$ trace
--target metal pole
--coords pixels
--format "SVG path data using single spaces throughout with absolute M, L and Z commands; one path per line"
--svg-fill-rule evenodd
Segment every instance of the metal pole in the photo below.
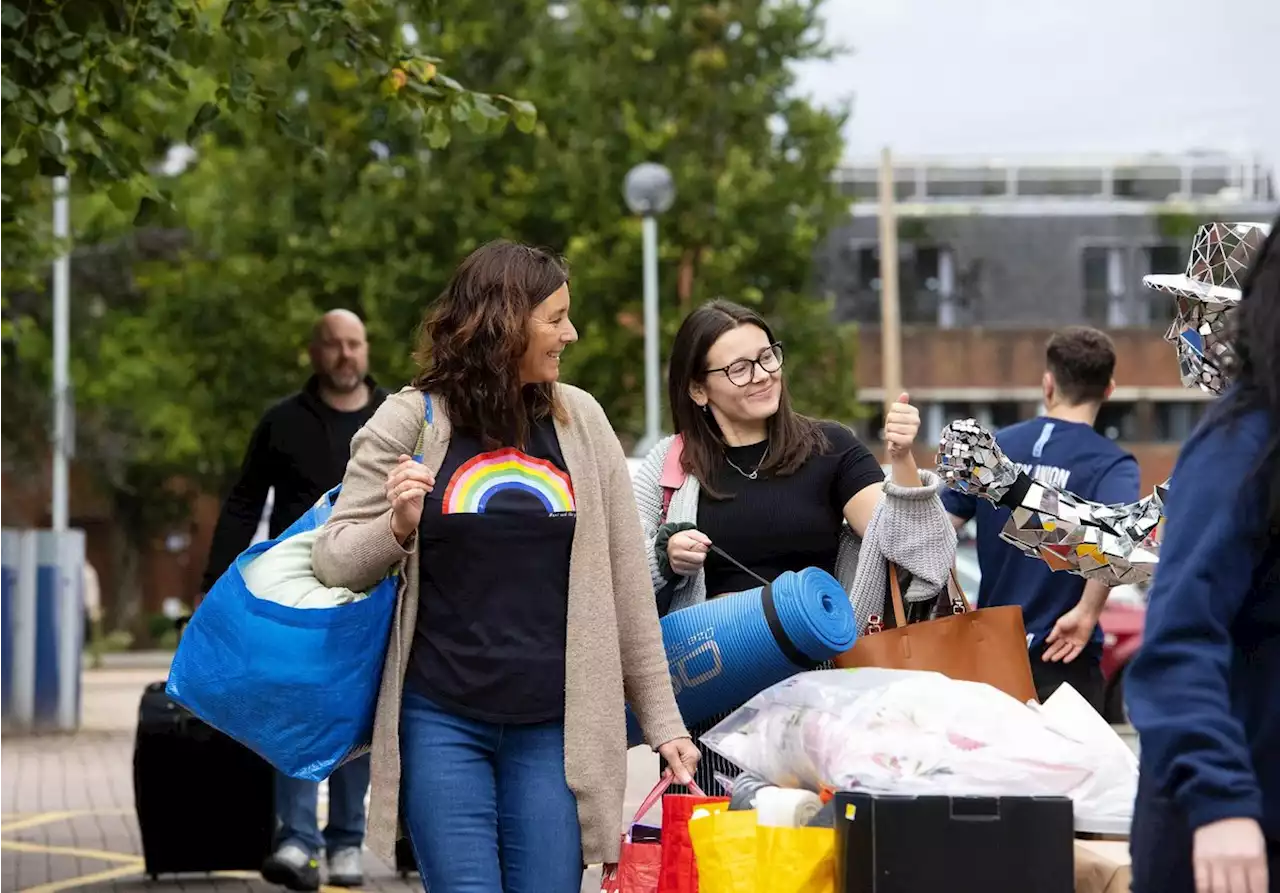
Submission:
M 882 362 L 883 402 L 885 415 L 902 391 L 901 343 L 899 309 L 898 268 L 898 247 L 896 231 L 895 180 L 890 150 L 886 146 L 882 151 L 879 175 L 879 228 L 880 250 Z
M 59 253 L 54 263 L 53 276 L 53 412 L 52 502 L 51 513 L 53 531 L 62 532 L 68 529 L 68 461 L 70 444 L 68 395 L 69 375 L 69 272 L 70 266 L 68 177 L 54 177 L 53 235 L 59 242 Z
M 659 363 L 659 328 L 657 265 L 657 218 L 648 214 L 643 220 L 644 289 L 645 371 L 645 442 L 643 448 L 646 452 L 656 444 L 660 436 Z

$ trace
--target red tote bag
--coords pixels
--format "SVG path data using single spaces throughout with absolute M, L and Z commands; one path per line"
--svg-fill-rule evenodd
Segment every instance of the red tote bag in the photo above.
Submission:
M 664 847 L 662 843 L 655 841 L 634 841 L 634 833 L 642 818 L 663 798 L 664 823 L 661 834 L 665 841 L 666 827 L 665 816 L 669 802 L 685 799 L 696 799 L 703 796 L 701 791 L 694 786 L 695 796 L 674 795 L 662 798 L 665 791 L 673 781 L 669 778 L 662 778 L 639 807 L 631 824 L 623 835 L 619 863 L 605 866 L 602 878 L 601 893 L 659 893 Z M 692 852 L 688 839 L 686 818 L 684 824 L 685 846 Z
M 663 799 L 663 812 L 661 864 L 657 893 L 698 893 L 699 887 L 696 860 L 689 830 L 689 821 L 699 808 L 711 806 L 726 810 L 730 801 L 725 797 L 709 797 L 694 786 L 690 786 L 691 794 L 666 795 Z

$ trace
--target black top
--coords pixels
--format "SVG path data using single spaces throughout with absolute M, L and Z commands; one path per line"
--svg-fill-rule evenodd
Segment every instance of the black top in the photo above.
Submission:
M 263 416 L 252 434 L 239 477 L 226 498 L 214 532 L 201 590 L 206 593 L 236 557 L 248 547 L 260 522 L 268 490 L 274 487 L 273 509 L 269 521 L 269 535 L 274 538 L 302 515 L 323 494 L 342 481 L 350 453 L 350 440 L 382 403 L 388 393 L 369 378 L 370 399 L 362 409 L 349 412 L 336 411 L 320 397 L 317 377 L 312 376 L 301 391 L 275 404 Z
M 569 561 L 576 521 L 576 501 L 551 418 L 533 423 L 525 452 L 510 447 L 486 452 L 477 439 L 455 433 L 424 509 L 420 530 L 420 600 L 409 670 L 409 685 L 441 706 L 469 718 L 498 723 L 537 723 L 563 716 Z
M 727 449 L 714 478 L 717 490 L 730 497 L 719 501 L 702 492 L 698 506 L 698 527 L 713 543 L 765 579 L 772 580 L 787 570 L 796 571 L 812 566 L 834 573 L 844 506 L 850 498 L 867 486 L 883 482 L 884 474 L 879 462 L 844 425 L 826 421 L 819 423 L 829 442 L 828 449 L 810 458 L 793 475 L 778 477 L 759 476 L 755 481 L 748 478 L 762 460 L 768 442 Z M 760 582 L 714 552 L 707 556 L 705 568 L 708 597 L 755 588 Z

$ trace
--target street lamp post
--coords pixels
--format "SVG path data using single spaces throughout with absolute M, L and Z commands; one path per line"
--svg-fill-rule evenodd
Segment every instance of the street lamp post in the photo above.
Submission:
M 657 217 L 671 207 L 675 197 L 673 178 L 669 170 L 662 165 L 646 162 L 633 167 L 625 177 L 624 196 L 629 209 L 643 218 L 643 308 L 645 343 L 645 435 L 637 447 L 637 453 L 642 455 L 652 448 L 660 438 L 659 427 L 660 402 L 659 397 L 659 327 L 657 269 Z

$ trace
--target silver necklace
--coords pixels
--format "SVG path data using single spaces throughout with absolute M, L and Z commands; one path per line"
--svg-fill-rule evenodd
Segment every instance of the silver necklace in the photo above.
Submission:
M 743 476 L 751 480 L 757 480 L 760 469 L 768 455 L 769 445 L 766 443 L 766 448 L 761 458 L 754 469 L 749 473 L 745 471 L 730 459 L 727 454 L 727 449 L 724 457 L 726 462 Z

